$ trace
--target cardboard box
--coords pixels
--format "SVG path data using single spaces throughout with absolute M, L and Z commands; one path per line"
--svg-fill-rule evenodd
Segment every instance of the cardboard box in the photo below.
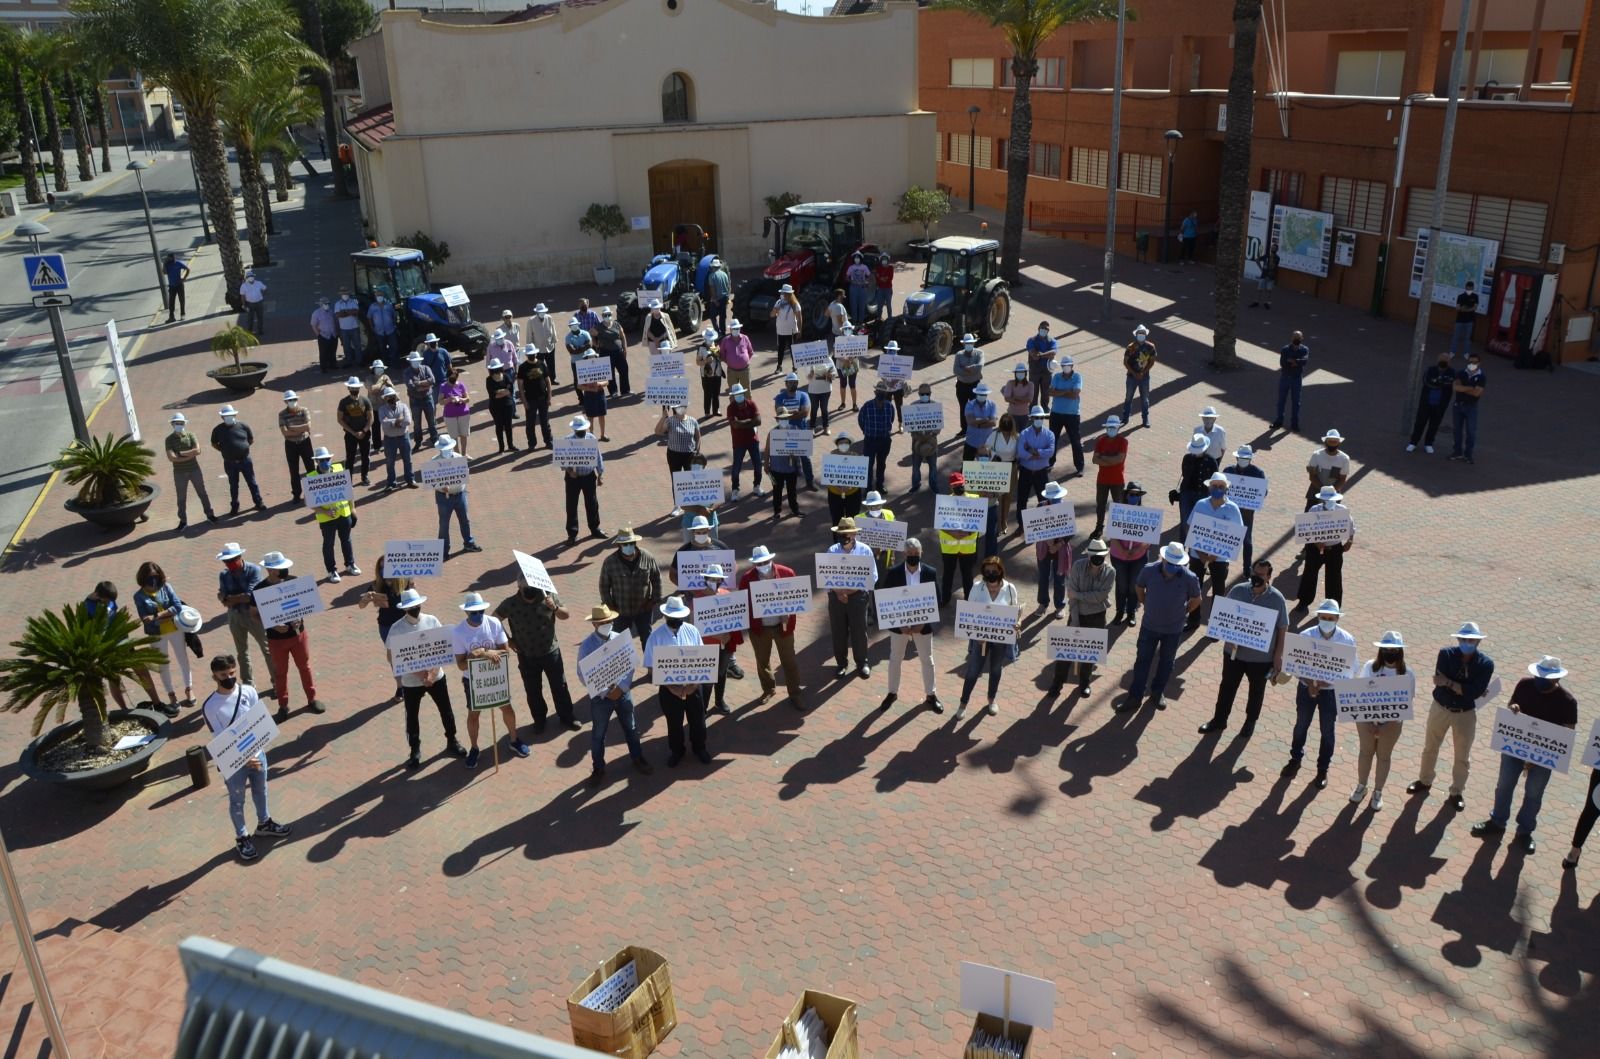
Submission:
M 976 1016 L 972 1029 L 968 1035 L 968 1042 L 963 1042 L 963 1050 L 976 1032 L 980 1031 L 997 1036 L 1007 1036 L 1005 1031 L 1006 1023 L 1002 1018 L 981 1013 Z M 1009 1039 L 1022 1045 L 1021 1059 L 1031 1059 L 1031 1036 L 1034 1029 L 1030 1026 L 1012 1019 L 1009 1025 Z
M 574 1042 L 578 1046 L 627 1059 L 645 1059 L 676 1026 L 676 1012 L 669 967 L 665 959 L 652 950 L 630 946 L 619 951 L 583 980 L 570 994 L 567 1001 Z M 630 961 L 635 961 L 639 985 L 614 1012 L 594 1011 L 580 1004 L 594 989 Z
M 765 1059 L 775 1059 L 786 1043 L 794 1043 L 792 1026 L 800 1020 L 808 1008 L 814 1008 L 828 1031 L 829 1046 L 825 1054 L 827 1059 L 859 1059 L 856 1006 L 854 1001 L 807 989 L 800 997 L 791 1010 L 766 1054 Z

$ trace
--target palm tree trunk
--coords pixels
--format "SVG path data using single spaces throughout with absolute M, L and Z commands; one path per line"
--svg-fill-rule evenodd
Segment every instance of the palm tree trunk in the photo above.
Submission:
M 87 691 L 80 691 L 78 698 L 78 706 L 83 723 L 82 734 L 85 743 L 93 747 L 104 749 L 111 745 L 109 728 L 100 706 Z
M 21 125 L 19 140 L 20 164 L 23 172 L 26 198 L 30 204 L 43 204 L 45 199 L 34 150 L 36 136 L 32 121 L 32 113 L 28 102 L 21 64 L 17 62 L 12 64 L 12 81 L 13 103 Z
M 339 159 L 335 103 L 331 75 L 328 69 L 312 71 L 312 78 L 318 90 L 323 110 L 323 131 L 327 143 L 328 159 L 334 177 L 336 197 L 344 198 L 350 196 L 345 167 Z M 308 0 L 306 7 L 306 44 L 326 60 L 330 60 L 325 47 L 319 0 Z
M 64 85 L 69 101 L 69 111 L 78 163 L 79 178 L 81 182 L 88 182 L 95 178 L 91 145 L 86 117 L 81 97 L 77 89 L 77 81 L 69 70 L 64 75 Z
M 46 120 L 54 174 L 55 191 L 62 192 L 69 190 L 70 182 L 67 174 L 61 126 L 55 100 L 54 90 L 48 75 L 40 75 L 39 84 Z
M 243 267 L 225 149 L 215 113 L 201 113 L 190 104 L 187 125 L 191 148 L 223 268 L 227 301 L 236 310 L 239 306 L 239 288 L 243 281 Z
M 273 174 L 276 201 L 283 202 L 288 200 L 292 184 L 292 178 L 288 162 L 282 150 L 275 149 L 268 154 Z
M 1214 326 L 1212 366 L 1229 369 L 1237 365 L 1236 334 L 1248 207 L 1254 110 L 1254 70 L 1262 0 L 1234 0 L 1234 55 L 1227 100 L 1227 125 L 1219 179 L 1219 227 L 1214 280 Z
M 266 215 L 263 199 L 264 189 L 259 159 L 252 148 L 236 140 L 235 146 L 240 177 L 240 192 L 244 202 L 245 216 L 251 253 L 252 267 L 264 267 L 270 260 Z
M 110 133 L 103 86 L 96 80 L 92 99 L 95 120 L 98 128 L 101 157 L 101 173 L 111 172 L 111 160 L 109 147 Z
M 1009 138 L 1007 145 L 1007 196 L 1001 246 L 1001 274 L 1010 284 L 1017 285 L 1020 265 L 1020 253 L 1027 186 L 1031 156 L 1031 83 L 1038 66 L 1035 56 L 1019 56 L 1011 59 L 1013 76 L 1015 81 Z

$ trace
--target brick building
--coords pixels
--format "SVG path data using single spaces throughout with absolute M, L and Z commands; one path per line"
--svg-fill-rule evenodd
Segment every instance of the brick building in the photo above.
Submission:
M 1459 0 L 1285 0 L 1283 18 L 1266 18 L 1258 45 L 1252 178 L 1256 212 L 1266 204 L 1307 211 L 1312 232 L 1327 230 L 1324 251 L 1309 273 L 1284 268 L 1279 281 L 1289 287 L 1400 318 L 1415 313 L 1411 276 L 1418 228 L 1428 226 Z M 1507 268 L 1520 269 L 1543 295 L 1548 348 L 1564 361 L 1589 356 L 1600 252 L 1600 184 L 1592 176 L 1600 159 L 1600 0 L 1492 0 L 1474 5 L 1443 231 L 1469 250 L 1483 249 L 1491 283 Z M 1231 58 L 1232 0 L 1136 0 L 1126 36 L 1118 208 L 1119 250 L 1134 252 L 1136 232 L 1150 232 L 1156 254 L 1170 191 L 1172 227 L 1191 209 L 1199 212 L 1203 258 L 1212 250 Z M 1032 175 L 1028 190 L 1029 227 L 1095 243 L 1104 240 L 1107 160 L 1115 46 L 1115 22 L 1065 28 L 1043 46 L 1033 99 Z M 962 14 L 924 10 L 920 38 L 920 104 L 938 115 L 938 179 L 963 206 L 971 179 L 979 204 L 1003 208 L 1012 86 L 1007 49 L 999 32 Z M 1178 130 L 1169 187 L 1166 130 Z M 1453 311 L 1436 304 L 1434 327 L 1448 328 Z M 1486 311 L 1477 338 L 1487 342 L 1494 329 Z M 1267 220 L 1257 221 L 1251 246 L 1259 245 Z

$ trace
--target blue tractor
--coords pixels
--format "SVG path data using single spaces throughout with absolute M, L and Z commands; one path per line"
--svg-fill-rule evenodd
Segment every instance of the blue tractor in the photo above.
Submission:
M 637 290 L 622 292 L 618 298 L 618 320 L 625 330 L 634 330 L 640 326 L 652 300 L 659 300 L 664 313 L 669 316 L 678 335 L 692 335 L 699 332 L 704 314 L 704 293 L 711 262 L 717 256 L 711 252 L 707 234 L 698 224 L 679 224 L 674 227 L 673 244 L 669 251 L 654 256 L 643 272 Z
M 354 293 L 361 306 L 363 328 L 367 327 L 367 310 L 377 292 L 382 291 L 397 308 L 397 339 L 403 352 L 416 348 L 426 333 L 435 333 L 445 348 L 470 360 L 482 359 L 487 352 L 488 336 L 484 328 L 472 320 L 470 304 L 460 287 L 435 291 L 430 284 L 429 270 L 423 254 L 417 250 L 399 247 L 375 247 L 353 253 Z M 369 344 L 373 338 L 368 330 L 366 340 Z
M 990 343 L 1003 335 L 1009 321 L 1011 301 L 1008 283 L 998 275 L 998 241 L 965 237 L 941 237 L 932 243 L 922 288 L 907 297 L 902 315 L 888 320 L 878 328 L 877 338 L 897 340 L 903 352 L 932 363 L 948 358 L 961 334 L 973 332 L 981 343 Z

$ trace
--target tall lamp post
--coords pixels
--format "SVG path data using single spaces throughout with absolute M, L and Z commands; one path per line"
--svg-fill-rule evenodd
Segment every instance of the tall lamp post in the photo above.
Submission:
M 152 254 L 152 258 L 157 274 L 157 287 L 162 299 L 162 306 L 169 309 L 169 316 L 172 308 L 168 303 L 168 296 L 150 209 L 146 192 L 142 178 L 143 171 L 151 167 L 149 162 L 140 160 L 129 162 L 126 168 L 135 172 L 141 197 Z
M 62 323 L 59 306 L 50 305 L 46 308 L 49 315 L 64 390 L 75 437 L 81 443 L 87 445 L 91 440 Z M 35 221 L 26 221 L 16 226 L 15 233 L 29 239 L 35 255 L 40 253 L 39 237 L 50 234 L 47 226 Z
M 1169 129 L 1163 134 L 1167 144 L 1167 183 L 1163 223 L 1161 260 L 1163 264 L 1168 263 L 1170 259 L 1171 216 L 1175 165 L 1175 154 L 1178 142 L 1183 139 L 1183 134 L 1175 129 Z
M 975 104 L 968 107 L 969 125 L 969 140 L 968 144 L 969 162 L 969 191 L 967 212 L 974 212 L 975 206 L 975 167 L 976 149 L 975 134 L 977 117 L 981 112 L 981 108 Z

